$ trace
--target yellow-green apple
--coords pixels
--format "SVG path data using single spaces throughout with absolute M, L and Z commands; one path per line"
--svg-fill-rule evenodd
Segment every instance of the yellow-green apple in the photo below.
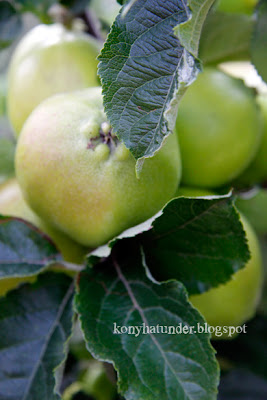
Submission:
M 267 206 L 267 189 L 255 188 L 251 191 L 246 193 L 242 193 L 237 197 L 236 201 L 236 205 L 240 211 L 244 214 L 259 235 L 260 234 L 265 235 L 267 232 L 267 212 L 266 214 Z
M 91 0 L 90 7 L 95 13 L 99 19 L 109 25 L 113 25 L 112 24 L 115 18 L 119 12 L 121 6 L 120 6 L 116 0 Z
M 200 197 L 205 197 L 214 196 L 215 194 L 215 193 L 206 189 L 205 189 L 194 187 L 179 186 L 174 197 L 187 197 L 191 198 Z
M 255 101 L 253 91 L 245 86 L 242 81 L 229 76 L 214 68 L 207 66 L 197 79 L 188 89 L 180 104 L 176 125 L 176 129 L 179 139 L 183 169 L 182 181 L 184 185 L 208 188 L 223 186 L 244 171 L 255 155 L 259 147 L 262 134 L 262 117 L 258 106 Z
M 257 3 L 257 0 L 219 0 L 218 3 L 217 9 L 220 11 L 225 12 L 236 13 L 240 13 L 251 14 L 253 11 Z
M 238 270 L 227 283 L 211 289 L 203 294 L 195 295 L 190 296 L 190 300 L 193 304 L 205 318 L 209 325 L 215 327 L 232 326 L 236 327 L 241 325 L 255 315 L 256 309 L 261 295 L 263 279 L 263 266 L 260 247 L 257 237 L 252 227 L 243 215 L 241 215 L 241 221 L 246 234 L 251 257 L 243 269 Z M 213 193 L 203 190 L 199 191 L 194 188 L 183 188 L 177 191 L 177 196 L 196 197 L 209 196 Z M 221 336 L 212 335 L 214 339 L 228 339 L 228 333 L 224 332 Z
M 39 25 L 26 34 L 22 39 L 15 50 L 10 63 L 8 77 L 8 90 L 7 105 L 9 118 L 15 132 L 18 136 L 25 121 L 34 108 L 43 100 L 54 94 L 64 92 L 68 92 L 98 85 L 97 70 L 97 61 L 96 59 L 100 49 L 100 45 L 97 40 L 90 36 L 81 32 L 72 31 L 59 24 L 51 25 Z
M 94 247 L 104 244 L 127 228 L 139 224 L 158 212 L 173 195 L 179 182 L 181 172 L 180 157 L 176 135 L 170 135 L 155 156 L 146 160 L 139 179 L 136 177 L 135 168 L 136 161 L 111 129 L 103 109 L 101 88 L 92 88 L 74 93 L 54 96 L 46 100 L 35 109 L 26 122 L 19 138 L 16 154 L 16 167 L 17 177 L 26 199 L 34 211 L 49 223 L 83 245 Z
M 250 164 L 243 174 L 237 178 L 235 184 L 239 186 L 247 186 L 267 181 L 267 94 L 262 94 L 257 97 L 257 103 L 259 104 L 263 117 L 264 122 L 263 127 L 263 135 L 260 144 L 260 146 L 255 156 Z

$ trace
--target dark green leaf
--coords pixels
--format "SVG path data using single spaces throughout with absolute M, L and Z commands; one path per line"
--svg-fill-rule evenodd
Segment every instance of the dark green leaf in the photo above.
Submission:
M 61 259 L 57 249 L 49 239 L 31 225 L 21 220 L 14 218 L 9 218 L 0 216 L 0 253 L 1 257 L 0 262 L 0 278 L 15 277 L 20 277 L 34 275 L 38 273 L 45 268 L 48 264 Z
M 9 178 L 15 175 L 14 168 L 15 143 L 14 142 L 8 139 L 4 138 L 0 138 L 0 184 L 8 178 Z
M 267 46 L 267 0 L 261 0 L 257 9 L 255 26 L 253 34 L 253 37 L 251 45 L 251 51 L 252 61 L 261 77 L 267 82 L 267 54 L 266 50 Z
M 218 379 L 218 371 L 213 350 L 209 343 L 209 334 L 195 332 L 198 323 L 202 325 L 204 321 L 198 313 L 190 304 L 182 284 L 178 282 L 172 282 L 161 284 L 149 280 L 146 276 L 139 244 L 132 239 L 125 239 L 116 243 L 109 258 L 105 261 L 81 273 L 76 298 L 76 307 L 79 313 L 88 349 L 96 358 L 113 363 L 118 372 L 120 392 L 129 400 L 153 400 L 157 399 L 166 400 L 201 400 L 216 399 L 216 390 Z M 192 334 L 175 334 L 159 333 L 172 326 L 179 327 L 193 326 Z M 121 334 L 122 325 L 133 332 L 133 327 L 141 327 L 141 333 L 135 330 L 135 334 Z M 150 333 L 145 334 L 145 326 L 150 327 Z
M 199 47 L 199 57 L 204 64 L 217 64 L 224 61 L 237 60 L 246 60 L 250 59 L 250 47 L 253 24 L 253 18 L 246 15 L 240 14 L 229 14 L 217 12 L 218 13 L 211 13 L 206 20 L 204 24 Z
M 199 69 L 199 65 L 189 51 L 182 46 L 173 30 L 178 25 L 187 21 L 190 14 L 188 6 L 181 0 L 167 0 L 163 2 L 159 0 L 137 0 L 125 15 L 121 13 L 117 17 L 99 58 L 99 71 L 103 85 L 104 103 L 106 112 L 117 135 L 137 159 L 152 156 L 156 150 L 160 148 L 163 140 L 173 129 L 176 117 L 178 101 L 187 87 L 195 78 Z M 140 160 L 137 170 L 141 167 L 142 161 Z M 202 13 L 200 19 L 204 23 Z
M 212 199 L 200 199 L 180 198 L 172 200 L 165 208 L 162 215 L 153 222 L 153 229 L 140 235 L 145 255 L 146 263 L 152 274 L 158 280 L 177 279 L 185 285 L 190 294 L 202 292 L 229 280 L 232 274 L 244 266 L 250 257 L 244 231 L 237 212 L 230 196 L 225 196 Z
M 1 1 L 0 4 L 0 50 L 6 47 L 8 47 L 21 31 L 22 23 L 20 16 L 17 11 L 12 4 L 8 1 Z
M 55 369 L 66 359 L 65 350 L 66 342 L 71 333 L 73 313 L 72 307 L 73 295 L 73 281 L 64 274 L 47 273 L 39 276 L 38 282 L 33 285 L 25 285 L 18 289 L 11 292 L 5 297 L 0 298 L 0 400 L 60 400 L 60 396 L 55 393 L 55 386 L 59 384 L 54 376 Z

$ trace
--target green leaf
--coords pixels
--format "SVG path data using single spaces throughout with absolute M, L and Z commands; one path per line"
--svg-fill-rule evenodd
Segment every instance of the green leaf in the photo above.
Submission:
M 21 18 L 16 9 L 9 1 L 1 1 L 0 4 L 0 50 L 4 48 L 9 46 L 12 42 L 18 35 L 20 32 L 22 27 L 22 23 Z
M 11 277 L 21 277 L 34 275 L 40 272 L 49 264 L 62 259 L 53 243 L 44 235 L 30 224 L 15 218 L 4 217 L 0 215 L 0 252 L 1 256 L 0 263 L 0 279 Z
M 217 12 L 215 13 L 210 13 L 205 22 L 201 37 L 199 49 L 199 57 L 204 64 L 217 64 L 221 62 L 228 61 L 246 60 L 250 59 L 250 47 L 253 24 L 253 18 L 249 16 L 241 14 L 229 14 Z
M 89 268 L 80 274 L 76 306 L 80 318 L 88 349 L 96 358 L 113 363 L 118 373 L 120 393 L 128 400 L 153 400 L 157 399 L 166 400 L 215 400 L 218 380 L 218 369 L 213 350 L 209 342 L 209 335 L 205 333 L 195 333 L 193 327 L 192 334 L 175 334 L 159 333 L 172 326 L 179 327 L 203 325 L 204 321 L 197 311 L 190 304 L 182 284 L 178 282 L 172 282 L 161 284 L 149 280 L 146 276 L 139 244 L 132 239 L 124 239 L 114 246 L 111 257 L 107 259 L 93 268 Z M 121 326 L 131 329 L 135 334 L 122 334 Z M 150 331 L 146 334 L 145 326 L 149 327 Z M 136 326 L 141 328 L 141 332 L 137 332 Z
M 130 150 L 136 159 L 140 159 L 136 170 L 140 169 L 144 157 L 150 157 L 161 147 L 163 139 L 173 130 L 177 113 L 178 101 L 187 87 L 195 78 L 199 70 L 199 65 L 189 51 L 182 46 L 173 30 L 177 25 L 188 20 L 190 14 L 188 6 L 181 0 L 155 0 L 151 1 L 137 0 L 124 16 L 123 12 L 117 16 L 100 56 L 99 72 L 103 88 L 105 110 L 116 134 Z
M 267 56 L 266 52 L 267 42 L 267 4 L 266 0 L 261 0 L 257 8 L 256 19 L 251 46 L 251 53 L 252 61 L 258 72 L 261 77 L 267 82 Z
M 25 285 L 18 289 L 11 292 L 5 297 L 0 298 L 0 400 L 60 400 L 59 395 L 55 393 L 55 388 L 59 383 L 54 376 L 55 369 L 62 364 L 66 358 L 65 349 L 66 343 L 71 333 L 73 314 L 72 306 L 73 296 L 73 281 L 64 274 L 47 273 L 39 277 L 38 281 L 33 285 Z
M 180 41 L 183 46 L 192 54 L 196 57 L 198 56 L 198 50 L 199 42 L 203 26 L 208 13 L 215 0 L 188 0 L 187 2 L 192 12 L 192 16 L 186 21 L 177 26 L 175 30 Z
M 163 211 L 163 215 L 156 219 L 153 224 L 153 229 L 140 235 L 140 239 L 143 247 L 147 266 L 154 277 L 159 281 L 171 279 L 177 279 L 185 285 L 190 294 L 200 293 L 225 282 L 230 279 L 231 275 L 245 265 L 249 258 L 249 252 L 244 231 L 231 197 L 225 196 L 211 199 L 200 199 L 180 198 L 170 201 Z

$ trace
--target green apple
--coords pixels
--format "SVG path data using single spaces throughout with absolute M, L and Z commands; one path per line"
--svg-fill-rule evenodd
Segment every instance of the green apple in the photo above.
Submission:
M 255 101 L 253 91 L 245 86 L 242 81 L 231 77 L 213 67 L 207 67 L 198 77 L 196 81 L 190 86 L 180 104 L 176 125 L 176 129 L 179 139 L 183 169 L 182 181 L 184 185 L 208 188 L 218 187 L 228 183 L 246 168 L 258 150 L 262 134 L 262 117 L 258 106 Z
M 130 153 L 111 130 L 103 110 L 101 88 L 92 88 L 74 93 L 54 96 L 42 103 L 31 115 L 26 122 L 19 138 L 16 153 L 16 165 L 17 177 L 26 199 L 34 211 L 45 220 L 83 245 L 93 247 L 102 245 L 123 231 L 148 219 L 161 209 L 172 197 L 179 183 L 181 171 L 179 150 L 176 135 L 170 135 L 155 156 L 146 160 L 139 179 L 136 178 L 135 167 L 136 161 Z
M 100 45 L 97 40 L 84 33 L 68 30 L 63 26 L 59 24 L 52 25 L 40 25 L 34 28 L 22 38 L 15 51 L 11 60 L 8 76 L 8 91 L 7 104 L 10 121 L 16 134 L 18 136 L 25 121 L 34 108 L 43 100 L 54 94 L 64 92 L 68 92 L 98 85 L 97 70 L 97 62 L 96 58 L 100 50 Z
M 257 0 L 219 0 L 217 8 L 218 11 L 234 13 L 239 13 L 252 14 L 253 10 L 257 3 Z
M 247 218 L 258 234 L 267 234 L 267 212 L 266 214 L 267 206 L 267 189 L 254 189 L 253 191 L 246 193 L 242 194 L 238 197 L 236 201 L 236 205 L 238 208 L 245 216 Z
M 241 221 L 245 230 L 251 255 L 250 259 L 243 269 L 237 271 L 227 283 L 216 288 L 213 288 L 203 294 L 190 296 L 190 301 L 204 317 L 209 325 L 215 327 L 232 326 L 236 327 L 241 325 L 255 315 L 256 309 L 261 295 L 263 279 L 263 265 L 259 243 L 256 235 L 252 227 L 243 215 Z M 212 192 L 202 190 L 200 191 L 194 188 L 183 188 L 177 191 L 177 196 L 197 197 L 210 196 Z M 214 339 L 229 339 L 228 334 L 225 333 L 221 336 L 212 335 Z
M 113 22 L 119 11 L 121 7 L 116 0 L 91 0 L 90 4 L 90 8 L 94 11 L 97 17 L 108 25 L 112 25 Z
M 241 176 L 238 177 L 235 183 L 237 185 L 252 185 L 256 183 L 261 183 L 267 181 L 267 94 L 262 94 L 257 97 L 257 102 L 259 105 L 262 112 L 263 117 L 264 121 L 264 126 L 263 135 L 261 140 L 259 149 L 256 154 L 252 161 L 248 167 Z
M 66 262 L 67 261 L 72 263 L 81 264 L 84 257 L 89 251 L 72 240 L 62 233 L 51 227 L 37 216 L 24 201 L 21 190 L 16 179 L 11 179 L 0 186 L 0 214 L 10 216 L 21 218 L 33 224 L 51 238 L 57 246 Z
M 207 197 L 216 195 L 214 193 L 214 192 L 204 189 L 192 187 L 181 186 L 180 188 L 179 186 L 174 197 L 188 197 L 192 198 L 199 197 Z

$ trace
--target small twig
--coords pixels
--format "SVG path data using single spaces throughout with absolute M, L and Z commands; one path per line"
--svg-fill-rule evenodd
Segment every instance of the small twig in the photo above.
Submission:
M 84 265 L 80 265 L 68 262 L 67 262 L 63 260 L 62 262 L 57 262 L 51 265 L 52 268 L 55 268 L 55 266 L 59 269 L 65 270 L 65 269 L 76 272 L 80 272 L 84 269 Z

